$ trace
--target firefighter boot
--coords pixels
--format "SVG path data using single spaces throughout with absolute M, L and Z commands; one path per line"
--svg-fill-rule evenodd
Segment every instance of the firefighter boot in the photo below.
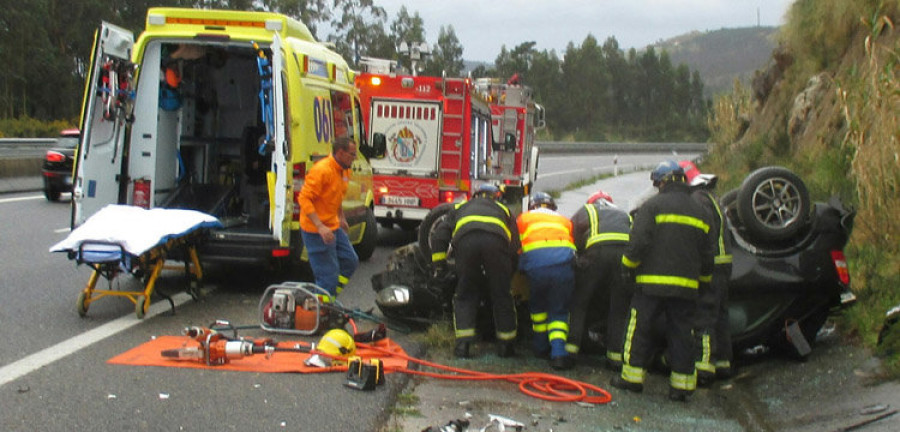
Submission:
M 454 356 L 457 358 L 471 358 L 470 351 L 470 343 L 465 341 L 461 341 L 456 343 L 454 350 Z
M 497 348 L 497 355 L 502 358 L 515 357 L 515 351 L 513 341 L 500 341 Z
M 617 388 L 634 392 L 639 393 L 643 391 L 643 383 L 634 383 L 627 381 L 619 375 L 615 375 L 610 381 L 610 385 Z
M 678 389 L 670 387 L 668 397 L 672 401 L 681 402 L 685 402 L 688 400 L 688 396 L 693 392 L 686 390 Z
M 572 369 L 575 365 L 575 361 L 574 356 L 570 355 L 565 355 L 551 358 L 551 367 L 556 370 L 567 370 Z

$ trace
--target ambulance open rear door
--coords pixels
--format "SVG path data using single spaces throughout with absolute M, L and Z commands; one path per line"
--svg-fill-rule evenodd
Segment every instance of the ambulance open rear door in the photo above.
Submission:
M 130 60 L 135 38 L 131 32 L 104 21 L 95 36 L 91 67 L 86 83 L 81 122 L 82 134 L 77 153 L 73 192 L 73 210 L 72 227 L 78 226 L 104 206 L 119 203 L 124 198 L 128 183 L 124 161 L 126 136 L 126 125 L 130 118 L 133 95 L 131 91 L 134 68 Z

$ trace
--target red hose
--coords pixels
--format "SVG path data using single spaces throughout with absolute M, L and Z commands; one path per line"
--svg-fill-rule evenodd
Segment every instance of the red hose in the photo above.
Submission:
M 454 373 L 452 374 L 428 372 L 401 367 L 386 368 L 384 370 L 450 380 L 468 380 L 477 381 L 500 380 L 517 383 L 520 391 L 529 396 L 548 401 L 565 402 L 582 402 L 594 404 L 608 404 L 612 399 L 611 395 L 602 388 L 583 382 L 552 374 L 537 372 L 531 372 L 512 374 L 495 374 L 452 367 L 415 358 L 405 354 L 401 354 L 369 344 L 357 343 L 357 345 L 380 352 L 388 356 L 393 356 L 428 367 Z

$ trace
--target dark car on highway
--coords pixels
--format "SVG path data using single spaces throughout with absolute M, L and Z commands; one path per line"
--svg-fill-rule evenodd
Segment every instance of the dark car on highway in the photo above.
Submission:
M 66 129 L 61 132 L 59 137 L 55 146 L 47 151 L 42 166 L 43 188 L 45 197 L 49 201 L 58 201 L 62 193 L 72 193 L 72 180 L 73 160 L 75 152 L 80 136 L 80 131 L 77 129 Z

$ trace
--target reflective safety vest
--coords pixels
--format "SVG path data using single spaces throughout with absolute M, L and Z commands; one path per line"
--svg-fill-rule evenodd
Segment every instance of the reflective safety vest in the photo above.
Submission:
M 547 209 L 536 209 L 519 215 L 517 222 L 523 254 L 538 249 L 563 247 L 575 250 L 574 241 L 572 235 L 572 222 L 557 212 Z

